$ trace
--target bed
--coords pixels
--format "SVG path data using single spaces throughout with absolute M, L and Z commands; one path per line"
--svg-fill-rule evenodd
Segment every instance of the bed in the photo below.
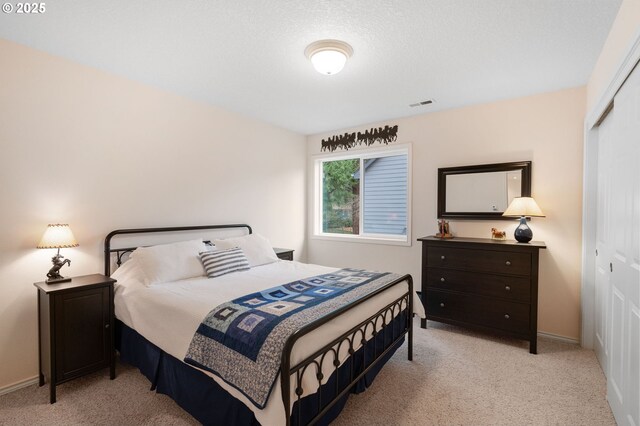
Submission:
M 139 268 L 133 260 L 125 261 L 141 245 L 131 244 L 131 238 L 165 234 L 242 230 L 244 234 L 251 235 L 253 229 L 247 224 L 157 228 L 121 229 L 108 234 L 104 244 L 105 273 L 117 279 L 115 294 L 115 313 L 117 318 L 116 345 L 122 361 L 136 366 L 152 382 L 152 389 L 170 396 L 183 408 L 203 424 L 326 424 L 338 416 L 350 394 L 364 391 L 372 382 L 376 374 L 407 338 L 407 359 L 412 360 L 412 315 L 424 316 L 424 311 L 414 294 L 412 276 L 372 272 L 348 268 L 342 269 L 280 260 L 210 279 L 203 275 L 149 286 L 141 282 Z M 250 383 L 270 384 L 271 376 L 258 380 L 255 376 L 263 376 L 262 369 L 234 382 L 226 376 L 241 368 L 231 368 L 244 363 L 243 357 L 223 361 L 218 354 L 209 361 L 219 364 L 213 369 L 195 359 L 199 352 L 193 348 L 198 334 L 218 307 L 229 301 L 248 300 L 245 295 L 307 282 L 310 277 L 358 281 L 367 279 L 370 287 L 360 286 L 344 299 L 337 299 L 333 307 L 323 302 L 308 310 L 318 309 L 316 316 L 302 325 L 297 325 L 283 340 L 277 355 L 277 366 L 271 358 L 269 367 L 276 371 L 272 386 L 260 394 Z M 117 239 L 125 236 L 127 244 L 119 246 Z M 246 369 L 263 367 L 248 362 Z

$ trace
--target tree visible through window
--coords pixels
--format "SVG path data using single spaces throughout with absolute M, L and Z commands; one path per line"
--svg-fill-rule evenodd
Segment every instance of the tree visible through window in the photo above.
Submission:
M 323 232 L 327 233 L 350 234 L 359 234 L 359 180 L 353 176 L 359 171 L 360 159 L 348 159 L 346 160 L 328 161 L 323 163 Z
M 320 222 L 322 234 L 343 234 L 406 240 L 408 223 L 407 209 L 408 173 L 408 154 L 406 150 L 387 152 L 376 155 L 370 154 L 335 160 L 318 160 L 321 167 L 321 187 L 322 205 Z

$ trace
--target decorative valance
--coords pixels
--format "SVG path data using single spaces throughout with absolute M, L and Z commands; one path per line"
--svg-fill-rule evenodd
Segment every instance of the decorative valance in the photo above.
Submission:
M 362 145 L 369 146 L 375 143 L 383 143 L 386 145 L 397 140 L 398 125 L 387 127 L 372 128 L 363 132 L 344 133 L 343 135 L 335 135 L 326 139 L 322 139 L 321 144 L 322 144 L 321 151 L 328 151 L 332 152 L 339 148 L 347 150 L 356 146 L 357 145 Z

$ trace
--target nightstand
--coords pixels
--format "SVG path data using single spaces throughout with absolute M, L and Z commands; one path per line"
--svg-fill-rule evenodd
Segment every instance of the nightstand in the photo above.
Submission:
M 292 261 L 293 259 L 293 254 L 294 250 L 290 249 L 280 248 L 274 248 L 274 250 L 278 258 L 284 260 Z
M 46 378 L 50 386 L 50 403 L 56 403 L 56 386 L 65 382 L 106 367 L 110 367 L 110 378 L 115 379 L 113 284 L 115 280 L 100 274 L 73 277 L 69 282 L 50 284 L 43 282 L 34 283 L 38 290 L 39 344 L 39 385 L 43 386 Z

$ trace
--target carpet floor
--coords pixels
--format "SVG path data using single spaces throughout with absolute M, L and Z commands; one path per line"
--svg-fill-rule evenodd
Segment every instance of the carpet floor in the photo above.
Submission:
M 373 425 L 616 425 L 605 397 L 606 389 L 605 378 L 593 352 L 571 344 L 539 337 L 538 355 L 529 355 L 527 342 L 501 338 L 429 321 L 428 330 L 421 330 L 416 320 L 414 334 L 414 362 L 406 360 L 406 346 L 400 349 L 383 369 L 372 386 L 363 394 L 351 396 L 342 414 L 333 424 L 338 426 Z M 108 371 L 99 372 L 61 385 L 57 388 L 58 402 L 52 405 L 48 404 L 48 387 L 30 386 L 0 397 L 0 425 L 192 425 L 198 423 L 166 396 L 149 391 L 150 383 L 134 367 L 118 364 L 116 380 L 108 380 Z

